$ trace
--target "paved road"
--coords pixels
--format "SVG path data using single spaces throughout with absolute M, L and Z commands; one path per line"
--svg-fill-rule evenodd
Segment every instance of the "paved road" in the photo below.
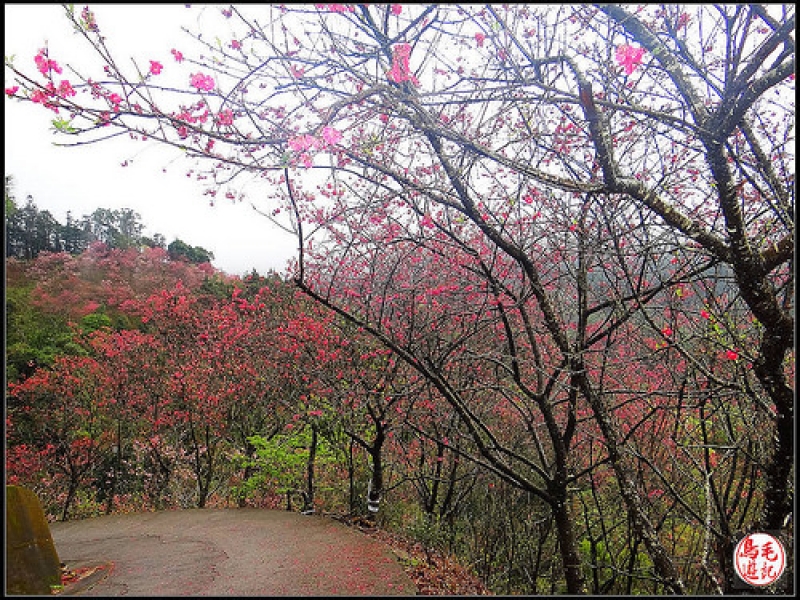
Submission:
M 67 587 L 65 593 L 84 596 L 347 596 L 415 595 L 416 588 L 388 547 L 331 519 L 282 511 L 254 509 L 192 509 L 183 510 L 108 516 L 49 525 L 59 558 L 68 569 L 104 565 L 108 567 L 82 583 Z

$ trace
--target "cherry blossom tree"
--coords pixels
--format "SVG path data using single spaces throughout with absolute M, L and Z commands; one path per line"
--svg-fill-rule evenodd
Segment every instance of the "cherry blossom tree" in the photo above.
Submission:
M 15 450 L 7 457 L 9 473 L 28 482 L 32 475 L 40 477 L 40 481 L 31 480 L 43 492 L 43 500 L 47 505 L 59 507 L 61 520 L 66 520 L 75 506 L 78 494 L 90 481 L 104 455 L 110 452 L 111 440 L 107 433 L 105 408 L 112 399 L 103 392 L 107 383 L 97 362 L 87 357 L 66 356 L 57 358 L 52 370 L 40 370 L 20 384 L 10 385 L 8 408 L 11 416 L 8 437 Z M 33 465 L 34 472 L 24 472 Z M 43 470 L 37 472 L 36 465 Z
M 134 444 L 139 440 L 148 436 L 147 420 L 143 418 L 155 388 L 153 384 L 159 373 L 151 365 L 160 349 L 154 337 L 135 330 L 114 331 L 110 328 L 102 328 L 82 337 L 86 338 L 82 344 L 93 357 L 105 383 L 104 393 L 109 398 L 104 405 L 107 435 L 111 449 L 99 467 L 95 485 L 97 489 L 97 501 L 105 503 L 104 514 L 111 514 L 117 508 L 121 498 L 131 498 L 144 491 L 137 480 L 138 469 L 130 467 L 136 463 Z
M 793 175 L 794 9 L 788 5 L 677 6 L 539 5 L 277 5 L 207 10 L 193 48 L 174 47 L 171 57 L 137 56 L 131 63 L 111 54 L 99 21 L 90 9 L 65 11 L 72 25 L 96 53 L 98 64 L 69 65 L 42 48 L 30 64 L 7 63 L 7 94 L 53 111 L 55 128 L 86 143 L 125 132 L 137 141 L 166 143 L 199 162 L 190 171 L 213 182 L 207 193 L 242 199 L 244 189 L 259 189 L 261 212 L 297 235 L 300 245 L 293 276 L 304 293 L 373 336 L 431 385 L 439 399 L 458 415 L 472 460 L 550 506 L 556 525 L 564 588 L 571 593 L 586 591 L 578 539 L 597 540 L 587 518 L 582 528 L 575 512 L 621 526 L 630 562 L 623 566 L 628 582 L 653 580 L 651 591 L 687 592 L 687 580 L 700 589 L 730 589 L 729 568 L 709 563 L 711 541 L 725 549 L 736 512 L 740 527 L 782 528 L 791 512 L 793 488 L 794 200 Z M 717 475 L 732 489 L 759 480 L 746 509 L 734 508 Z M 687 548 L 700 539 L 709 579 L 698 578 Z M 698 537 L 679 532 L 671 514 L 691 521 L 703 533 Z M 672 460 L 693 465 L 682 477 L 667 476 Z M 716 438 L 709 427 L 725 422 L 725 434 Z M 746 458 L 751 447 L 765 450 L 757 460 Z M 609 506 L 624 506 L 624 520 L 611 512 Z M 724 455 L 723 468 L 712 460 L 711 451 Z M 680 460 L 663 452 L 674 442 Z M 652 569 L 634 551 L 642 546 Z

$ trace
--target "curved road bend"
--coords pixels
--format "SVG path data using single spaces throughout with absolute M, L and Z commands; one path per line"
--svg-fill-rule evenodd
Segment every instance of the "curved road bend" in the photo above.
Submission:
M 101 565 L 110 566 L 84 582 L 65 587 L 64 595 L 101 596 L 348 596 L 416 595 L 416 588 L 388 547 L 331 519 L 284 511 L 255 509 L 186 509 L 181 510 L 108 516 L 50 524 L 51 532 L 59 558 L 70 570 Z

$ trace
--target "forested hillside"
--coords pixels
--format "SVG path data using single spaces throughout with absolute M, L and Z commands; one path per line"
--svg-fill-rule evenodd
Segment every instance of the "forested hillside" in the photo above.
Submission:
M 5 256 L 26 259 L 36 258 L 41 252 L 64 252 L 75 255 L 86 251 L 93 243 L 100 242 L 110 249 L 146 248 L 166 248 L 172 258 L 184 259 L 196 263 L 208 262 L 214 258 L 213 253 L 199 246 L 192 246 L 179 239 L 174 240 L 167 245 L 163 235 L 156 233 L 151 237 L 141 234 L 145 228 L 138 213 L 128 208 L 116 210 L 100 208 L 77 219 L 68 211 L 65 223 L 61 223 L 47 210 L 40 210 L 29 194 L 23 206 L 15 197 L 13 176 L 6 175 L 4 181 L 5 207 Z

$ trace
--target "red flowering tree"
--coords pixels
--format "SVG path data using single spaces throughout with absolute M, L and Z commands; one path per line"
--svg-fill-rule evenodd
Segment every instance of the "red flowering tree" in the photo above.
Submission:
M 76 502 L 79 491 L 85 491 L 98 471 L 98 467 L 111 451 L 111 429 L 105 410 L 112 400 L 105 392 L 109 384 L 97 362 L 87 357 L 58 357 L 51 371 L 41 369 L 22 383 L 10 386 L 8 392 L 7 444 L 12 448 L 6 457 L 6 468 L 11 479 L 30 486 L 40 494 L 46 507 L 51 510 L 58 510 L 60 519 L 67 520 Z
M 136 330 L 114 330 L 103 328 L 86 337 L 83 343 L 96 361 L 108 384 L 104 391 L 108 398 L 105 411 L 109 424 L 109 434 L 112 450 L 106 457 L 95 483 L 97 501 L 105 504 L 104 511 L 108 515 L 117 510 L 128 510 L 140 506 L 159 506 L 168 484 L 172 469 L 167 460 L 159 454 L 162 447 L 157 441 L 164 431 L 154 419 L 159 407 L 163 406 L 163 360 L 165 349 L 155 336 Z
M 330 312 L 320 315 L 320 306 L 315 306 L 287 323 L 284 333 L 296 342 L 296 351 L 291 362 L 300 373 L 314 373 L 305 387 L 321 402 L 320 416 L 329 413 L 325 423 L 324 434 L 335 439 L 351 441 L 367 454 L 369 466 L 364 503 L 356 503 L 355 459 L 352 452 L 343 451 L 347 456 L 351 513 L 362 513 L 366 507 L 368 518 L 374 519 L 377 514 L 389 488 L 388 456 L 392 438 L 403 422 L 403 408 L 408 400 L 408 373 L 401 361 L 388 350 L 356 328 L 333 318 Z M 316 327 L 308 327 L 311 318 L 316 320 Z
M 6 93 L 58 112 L 62 130 L 98 141 L 117 130 L 177 147 L 205 163 L 218 188 L 236 198 L 235 181 L 248 177 L 265 183 L 266 213 L 295 231 L 301 244 L 294 276 L 300 288 L 389 347 L 433 387 L 461 421 L 472 445 L 471 458 L 548 505 L 557 524 L 563 584 L 568 592 L 586 591 L 585 566 L 596 589 L 624 590 L 644 578 L 655 582 L 646 590 L 730 589 L 729 568 L 709 562 L 711 542 L 726 548 L 731 499 L 719 498 L 711 450 L 723 456 L 730 490 L 757 480 L 751 503 L 738 514 L 738 526 L 779 529 L 790 513 L 793 493 L 793 174 L 794 10 L 789 5 L 708 7 L 580 5 L 566 6 L 325 5 L 276 7 L 226 8 L 218 15 L 232 41 L 213 46 L 198 34 L 201 51 L 191 58 L 137 57 L 133 64 L 110 55 L 92 11 L 66 12 L 73 25 L 97 52 L 100 67 L 74 66 L 79 78 L 66 79 L 59 58 L 40 51 L 33 66 L 8 65 L 14 81 Z M 597 554 L 599 538 L 605 545 L 622 543 L 629 558 L 623 566 Z M 663 450 L 674 439 L 685 478 L 664 475 L 675 466 Z M 689 558 L 699 542 L 710 577 L 700 576 Z M 721 438 L 711 434 L 721 411 L 734 415 Z M 667 513 L 692 522 L 702 535 L 687 534 Z M 593 549 L 586 565 L 580 553 L 582 540 Z M 699 493 L 710 499 L 701 513 L 695 508 Z M 183 84 L 160 85 L 171 71 Z M 765 451 L 751 462 L 744 447 Z M 626 533 L 613 540 L 610 525 Z
M 110 248 L 102 242 L 94 242 L 85 252 L 74 256 L 67 253 L 44 253 L 24 266 L 24 278 L 35 284 L 32 301 L 35 306 L 50 312 L 58 312 L 68 318 L 75 321 L 99 309 L 105 311 L 112 317 L 121 317 L 125 312 L 125 303 L 138 299 L 142 299 L 159 290 L 173 285 L 179 281 L 188 288 L 195 289 L 206 279 L 217 273 L 209 263 L 198 265 L 168 259 L 167 250 L 160 248 L 128 249 Z
M 197 294 L 179 284 L 173 288 L 163 290 L 140 303 L 137 308 L 145 330 L 154 338 L 159 351 L 154 358 L 158 365 L 154 373 L 156 385 L 149 395 L 144 416 L 152 428 L 149 438 L 156 462 L 163 465 L 165 475 L 178 474 L 193 481 L 196 493 L 192 499 L 177 499 L 180 504 L 194 504 L 199 507 L 205 507 L 214 485 L 219 478 L 223 452 L 230 382 L 225 369 L 220 368 L 227 351 L 230 315 L 218 300 L 211 299 L 208 306 L 204 306 Z M 177 458 L 169 462 L 162 450 L 164 446 Z

